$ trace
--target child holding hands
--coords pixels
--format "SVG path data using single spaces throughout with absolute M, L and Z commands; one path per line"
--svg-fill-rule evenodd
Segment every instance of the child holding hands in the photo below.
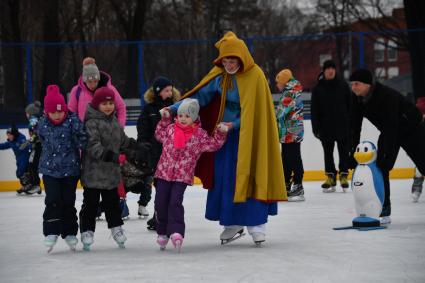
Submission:
M 84 246 L 84 250 L 89 250 L 94 241 L 93 239 L 95 230 L 97 209 L 99 204 L 100 196 L 102 197 L 102 206 L 105 212 L 107 222 L 113 238 L 121 248 L 124 248 L 124 244 L 127 239 L 122 228 L 123 222 L 119 205 L 119 197 L 117 191 L 117 187 L 121 180 L 120 165 L 124 163 L 125 159 L 120 157 L 119 153 L 136 144 L 135 140 L 130 139 L 126 136 L 115 115 L 115 95 L 113 91 L 105 86 L 97 89 L 90 105 L 88 105 L 85 117 L 85 125 L 88 137 L 88 143 L 83 155 L 83 168 L 81 181 L 84 188 L 83 197 L 83 204 L 80 213 L 80 222 L 81 240 Z
M 198 116 L 200 106 L 197 100 L 188 98 L 181 103 L 178 109 L 175 123 L 171 124 L 171 120 L 170 113 L 167 108 L 160 111 L 162 118 L 158 124 L 156 129 L 155 136 L 163 145 L 162 153 L 156 170 L 155 177 L 157 182 L 155 200 L 155 209 L 157 221 L 157 242 L 160 246 L 161 250 L 164 250 L 170 238 L 175 248 L 180 251 L 185 232 L 183 198 L 186 187 L 193 184 L 193 180 L 196 163 L 202 153 L 217 151 L 225 143 L 228 127 L 225 123 L 221 123 L 214 132 L 211 138 L 206 131 L 200 127 L 200 123 Z

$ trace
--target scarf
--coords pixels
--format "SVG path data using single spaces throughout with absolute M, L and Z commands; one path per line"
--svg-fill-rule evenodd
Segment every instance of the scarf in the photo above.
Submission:
M 188 126 L 183 125 L 177 121 L 176 121 L 174 125 L 174 131 L 175 129 L 174 136 L 174 148 L 179 149 L 180 149 L 184 148 L 186 144 L 190 139 L 199 126 L 198 124 L 195 124 Z

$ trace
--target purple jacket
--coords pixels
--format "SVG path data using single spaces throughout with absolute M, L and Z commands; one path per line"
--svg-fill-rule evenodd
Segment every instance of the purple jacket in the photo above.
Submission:
M 87 105 L 92 102 L 93 96 L 93 92 L 89 91 L 83 81 L 82 77 L 80 77 L 77 85 L 73 87 L 71 91 L 69 100 L 68 105 L 69 110 L 78 115 L 79 119 L 84 122 L 85 113 L 86 115 Z M 114 91 L 115 97 L 115 105 L 118 122 L 124 129 L 126 122 L 126 106 L 122 98 L 116 88 L 112 85 L 111 81 L 111 77 L 107 73 L 100 71 L 101 78 L 99 84 L 104 83 L 100 86 L 105 86 L 109 88 Z M 78 88 L 82 88 L 77 102 L 77 92 Z
M 216 130 L 211 138 L 206 131 L 200 127 L 196 130 L 194 132 L 192 136 L 183 149 L 178 149 L 174 148 L 174 124 L 170 124 L 172 119 L 163 117 L 161 121 L 158 124 L 155 133 L 157 140 L 163 144 L 163 150 L 156 170 L 155 177 L 168 181 L 182 182 L 192 186 L 193 184 L 194 173 L 196 164 L 200 156 L 204 152 L 210 152 L 217 151 L 225 142 L 227 134 Z

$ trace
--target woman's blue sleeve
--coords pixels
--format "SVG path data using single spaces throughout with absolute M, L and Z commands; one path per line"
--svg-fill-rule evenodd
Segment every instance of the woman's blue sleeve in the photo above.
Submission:
M 191 96 L 190 98 L 197 99 L 201 107 L 208 105 L 214 96 L 219 90 L 218 89 L 218 82 L 219 82 L 218 78 L 216 78 L 211 80 L 208 84 L 203 87 Z M 172 113 L 177 113 L 177 110 L 183 100 L 181 100 L 170 106 L 171 110 L 174 112 Z

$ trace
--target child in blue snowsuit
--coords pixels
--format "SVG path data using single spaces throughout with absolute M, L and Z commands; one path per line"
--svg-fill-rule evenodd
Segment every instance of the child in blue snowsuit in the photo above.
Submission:
M 19 179 L 22 186 L 23 187 L 16 191 L 25 190 L 25 187 L 29 185 L 28 178 L 25 177 L 25 173 L 27 172 L 29 159 L 30 150 L 30 146 L 21 146 L 26 143 L 26 137 L 21 133 L 18 130 L 15 126 L 13 126 L 7 130 L 7 141 L 3 143 L 0 143 L 0 150 L 12 149 L 14 153 L 16 160 L 16 167 L 17 165 L 16 174 L 17 178 Z

